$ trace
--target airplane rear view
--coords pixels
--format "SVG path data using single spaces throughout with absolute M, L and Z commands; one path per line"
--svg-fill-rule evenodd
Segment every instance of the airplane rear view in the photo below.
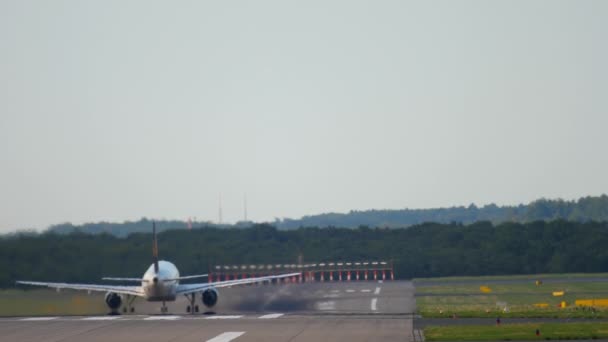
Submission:
M 80 284 L 45 282 L 29 281 L 16 281 L 20 284 L 38 286 L 45 286 L 51 288 L 106 292 L 105 301 L 112 313 L 117 313 L 124 300 L 126 305 L 122 312 L 135 312 L 133 303 L 136 298 L 141 297 L 148 301 L 162 302 L 161 313 L 168 313 L 166 302 L 175 300 L 180 295 L 184 295 L 189 301 L 186 311 L 190 313 L 199 312 L 199 307 L 196 303 L 197 294 L 201 294 L 201 301 L 206 307 L 211 308 L 216 305 L 219 295 L 218 288 L 263 282 L 295 276 L 300 273 L 292 273 L 244 279 L 190 284 L 179 284 L 180 280 L 184 280 L 207 277 L 207 274 L 180 276 L 178 269 L 173 263 L 158 258 L 158 244 L 155 223 L 153 223 L 153 241 L 152 256 L 153 262 L 145 272 L 141 278 L 106 277 L 102 280 L 140 283 L 140 286 L 121 286 L 94 284 Z

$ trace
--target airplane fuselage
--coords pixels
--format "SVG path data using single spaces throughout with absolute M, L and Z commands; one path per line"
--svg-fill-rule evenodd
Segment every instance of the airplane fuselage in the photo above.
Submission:
M 147 301 L 174 301 L 176 298 L 176 294 L 179 282 L 179 272 L 176 266 L 171 262 L 160 260 L 162 261 L 158 261 L 158 272 L 155 272 L 154 264 L 151 265 L 143 275 L 141 285 Z

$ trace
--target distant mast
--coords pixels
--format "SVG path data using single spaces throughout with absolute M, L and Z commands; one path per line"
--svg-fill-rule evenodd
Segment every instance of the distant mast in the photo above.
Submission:
M 244 197 L 244 222 L 247 222 L 247 196 L 245 192 Z
M 222 203 L 222 196 L 220 193 L 219 198 L 219 203 L 218 218 L 218 222 L 221 226 L 223 220 Z

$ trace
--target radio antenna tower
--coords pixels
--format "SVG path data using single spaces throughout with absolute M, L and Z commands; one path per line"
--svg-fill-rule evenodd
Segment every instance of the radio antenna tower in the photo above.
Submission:
M 244 197 L 244 222 L 247 222 L 248 218 L 247 220 L 247 196 L 245 192 Z
M 223 219 L 222 202 L 222 196 L 220 192 L 219 198 L 219 202 L 218 219 L 218 223 L 221 224 L 222 224 Z

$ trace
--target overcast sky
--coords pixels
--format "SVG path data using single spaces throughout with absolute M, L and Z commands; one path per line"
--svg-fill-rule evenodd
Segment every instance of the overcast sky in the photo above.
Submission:
M 0 232 L 24 228 L 44 228 L 54 223 L 137 220 L 142 217 L 217 220 L 219 195 L 223 198 L 224 221 L 242 220 L 244 193 L 249 202 L 249 218 L 258 221 L 351 209 L 416 208 L 492 203 L 515 204 L 543 197 L 571 199 L 608 192 L 608 1 L 284 1 L 1 1 L 0 9 Z

